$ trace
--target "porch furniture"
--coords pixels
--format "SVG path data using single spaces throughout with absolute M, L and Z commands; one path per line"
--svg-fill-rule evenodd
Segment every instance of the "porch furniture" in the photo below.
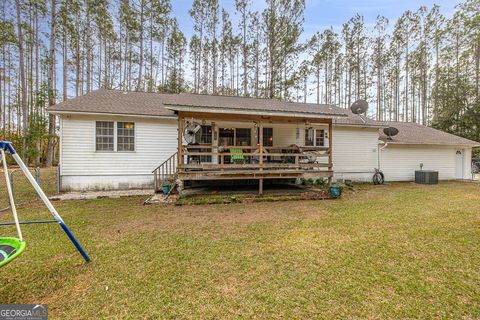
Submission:
M 239 148 L 231 148 L 230 151 L 231 155 L 230 159 L 232 163 L 237 164 L 247 163 L 246 162 L 247 159 L 243 153 L 243 149 Z

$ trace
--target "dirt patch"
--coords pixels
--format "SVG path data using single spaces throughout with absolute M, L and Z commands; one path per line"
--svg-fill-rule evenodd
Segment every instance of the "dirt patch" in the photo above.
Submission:
M 154 193 L 153 188 L 152 190 L 148 189 L 141 189 L 137 190 L 123 190 L 101 191 L 75 192 L 70 192 L 54 196 L 49 199 L 54 200 L 83 200 L 87 199 L 108 198 L 117 198 L 131 196 L 150 195 Z

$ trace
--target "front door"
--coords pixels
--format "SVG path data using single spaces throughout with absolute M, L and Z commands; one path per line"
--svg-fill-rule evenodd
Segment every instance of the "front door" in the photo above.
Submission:
M 463 179 L 463 151 L 461 150 L 457 150 L 456 153 L 455 158 L 456 156 L 455 161 L 456 165 L 455 174 L 456 179 Z

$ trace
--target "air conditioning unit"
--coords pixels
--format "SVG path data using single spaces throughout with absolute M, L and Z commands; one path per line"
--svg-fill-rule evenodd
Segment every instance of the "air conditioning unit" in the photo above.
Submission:
M 415 182 L 418 184 L 438 184 L 438 171 L 428 170 L 416 170 L 415 173 Z

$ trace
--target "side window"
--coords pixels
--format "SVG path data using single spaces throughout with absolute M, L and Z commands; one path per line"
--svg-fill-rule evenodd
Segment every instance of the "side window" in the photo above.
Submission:
M 124 151 L 135 151 L 135 124 L 132 122 L 117 122 L 117 151 L 121 152 Z
M 96 121 L 96 151 L 114 151 L 114 121 Z
M 212 126 L 210 125 L 203 125 L 201 126 L 201 130 L 200 145 L 204 144 L 205 145 L 211 145 L 212 143 Z M 200 156 L 200 162 L 203 163 L 211 163 L 212 161 L 212 156 L 210 155 L 204 155 Z M 200 149 L 200 152 L 210 152 L 213 150 L 211 149 Z
M 324 146 L 325 144 L 325 130 L 319 129 L 307 128 L 309 129 L 305 129 L 305 146 Z
M 273 146 L 273 128 L 263 128 L 263 145 L 266 146 Z
M 325 144 L 325 131 L 323 130 L 317 129 L 316 132 L 315 141 L 315 145 L 318 146 L 324 146 Z
M 314 129 L 310 128 L 309 129 L 305 129 L 305 146 L 314 146 Z
M 273 146 L 273 128 L 265 128 L 264 126 L 263 131 L 263 145 L 266 146 Z M 260 135 L 259 132 L 259 127 L 257 130 L 258 144 L 259 142 Z
M 210 145 L 212 142 L 212 126 L 210 125 L 202 125 L 201 128 L 201 133 L 200 144 L 205 144 Z

